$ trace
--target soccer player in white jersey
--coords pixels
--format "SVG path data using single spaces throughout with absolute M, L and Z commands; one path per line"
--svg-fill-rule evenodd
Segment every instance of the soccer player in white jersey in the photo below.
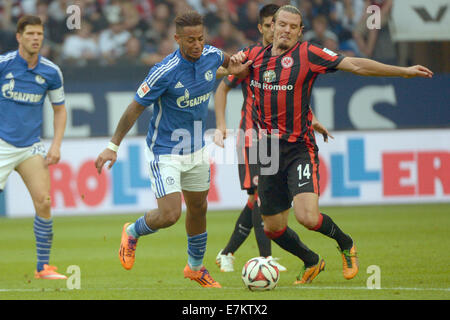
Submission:
M 0 55 L 0 115 L 1 119 L 0 132 L 0 193 L 4 188 L 9 175 L 14 169 L 18 172 L 30 193 L 36 213 L 34 221 L 34 232 L 36 241 L 37 263 L 35 278 L 40 279 L 65 279 L 67 277 L 56 272 L 56 267 L 49 264 L 50 253 L 53 236 L 53 224 L 51 216 L 50 179 L 48 166 L 58 163 L 60 159 L 60 149 L 66 125 L 66 113 L 62 73 L 58 66 L 39 54 L 44 36 L 43 25 L 39 17 L 33 16 L 24 16 L 18 21 L 16 37 L 19 45 L 18 50 Z M 47 93 L 52 104 L 54 113 L 54 135 L 52 143 L 46 154 L 44 146 L 40 141 L 43 103 Z
M 180 217 L 182 209 L 182 194 L 186 203 L 186 228 L 188 243 L 188 261 L 184 271 L 184 277 L 196 281 L 203 287 L 222 287 L 211 276 L 203 264 L 207 241 L 206 222 L 207 200 L 210 181 L 210 165 L 203 137 L 208 109 L 208 103 L 214 89 L 216 71 L 221 66 L 228 67 L 229 56 L 218 49 L 204 44 L 204 29 L 202 16 L 196 12 L 192 11 L 180 15 L 175 19 L 176 29 L 175 39 L 180 48 L 151 68 L 147 77 L 140 86 L 132 102 L 122 116 L 109 145 L 97 158 L 96 163 L 97 170 L 101 174 L 102 167 L 109 161 L 108 169 L 112 167 L 117 157 L 118 146 L 126 134 L 147 106 L 154 105 L 153 115 L 146 140 L 148 148 L 146 150 L 151 183 L 157 199 L 158 208 L 148 212 L 134 223 L 126 223 L 123 228 L 119 257 L 124 268 L 128 270 L 133 267 L 137 242 L 140 236 L 151 234 L 160 229 L 169 227 L 176 223 Z

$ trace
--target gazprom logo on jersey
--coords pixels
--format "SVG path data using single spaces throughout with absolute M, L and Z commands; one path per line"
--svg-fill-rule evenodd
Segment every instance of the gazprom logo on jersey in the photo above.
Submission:
M 184 95 L 185 96 L 180 96 L 177 100 L 177 104 L 180 108 L 193 107 L 194 107 L 210 100 L 209 99 L 213 92 L 209 92 L 203 95 L 190 99 L 190 95 L 188 90 L 186 88 Z
M 42 100 L 42 95 L 38 94 L 24 93 L 25 92 L 14 91 L 15 83 L 15 81 L 12 75 L 12 73 L 10 73 L 4 78 L 9 79 L 9 82 L 3 85 L 1 91 L 2 89 L 2 94 L 4 98 L 15 100 L 13 101 L 25 102 L 29 102 L 36 103 Z

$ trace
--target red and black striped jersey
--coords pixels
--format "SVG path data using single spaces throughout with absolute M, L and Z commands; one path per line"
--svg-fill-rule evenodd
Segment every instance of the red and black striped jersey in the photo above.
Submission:
M 311 125 L 312 119 L 312 113 L 310 107 L 311 90 L 316 79 L 319 74 L 336 71 L 336 67 L 344 57 L 318 45 L 307 42 L 298 42 L 290 50 L 279 56 L 271 56 L 272 45 L 267 47 L 257 55 L 250 53 L 247 57 L 253 61 L 248 79 L 254 95 L 254 101 L 257 111 L 258 123 L 262 129 L 266 129 L 268 134 L 277 136 L 290 142 L 303 142 L 310 146 L 316 146 L 313 130 Z
M 253 99 L 253 93 L 249 85 L 250 81 L 249 77 L 245 78 L 238 78 L 233 75 L 228 75 L 224 80 L 226 85 L 231 88 L 236 88 L 240 83 L 243 96 L 244 100 L 241 111 L 241 119 L 239 127 L 243 131 L 249 133 L 245 135 L 245 146 L 248 147 L 252 145 L 252 137 L 248 130 L 252 130 L 252 133 L 258 131 L 257 118 L 257 114 L 254 108 Z M 262 43 L 257 43 L 242 50 L 247 56 L 251 55 L 256 57 L 264 48 Z M 240 137 L 238 132 L 238 145 L 242 144 Z

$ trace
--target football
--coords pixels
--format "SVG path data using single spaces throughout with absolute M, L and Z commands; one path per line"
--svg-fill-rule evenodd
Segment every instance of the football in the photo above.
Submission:
M 256 257 L 247 261 L 242 270 L 242 279 L 246 287 L 252 291 L 260 291 L 271 290 L 275 288 L 279 280 L 279 271 L 277 267 L 271 263 L 271 261 L 263 257 Z

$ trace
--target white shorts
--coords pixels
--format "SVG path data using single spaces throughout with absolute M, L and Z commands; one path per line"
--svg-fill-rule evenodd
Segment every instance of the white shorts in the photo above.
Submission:
M 4 189 L 7 179 L 10 174 L 19 164 L 28 159 L 36 155 L 40 155 L 45 158 L 46 154 L 45 148 L 42 142 L 38 142 L 28 147 L 21 148 L 11 145 L 0 138 L 0 190 Z
M 209 190 L 210 184 L 210 170 L 209 153 L 205 147 L 189 155 L 174 155 L 170 154 L 164 155 L 154 155 L 147 146 L 145 154 L 148 162 L 150 175 L 151 187 L 158 199 L 168 194 L 176 192 L 181 192 L 182 190 L 196 192 L 201 192 Z

